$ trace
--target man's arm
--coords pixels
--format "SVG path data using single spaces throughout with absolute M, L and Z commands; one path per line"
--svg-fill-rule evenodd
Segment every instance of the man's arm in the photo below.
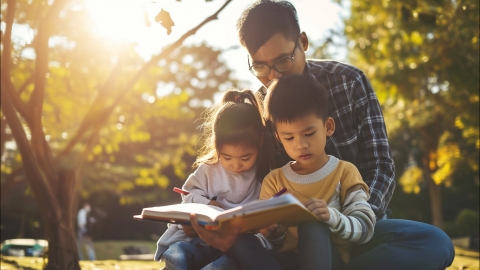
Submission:
M 369 81 L 363 73 L 360 74 L 352 85 L 353 89 L 353 95 L 357 95 L 355 102 L 355 111 L 356 121 L 359 127 L 358 136 L 358 145 L 357 160 L 355 163 L 361 174 L 363 179 L 368 185 L 370 189 L 370 197 L 369 202 L 378 219 L 384 218 L 389 203 L 392 197 L 395 186 L 395 168 L 390 149 L 383 115 L 376 95 Z
M 241 225 L 230 224 L 228 232 L 221 232 L 213 230 L 208 230 L 198 224 L 198 221 L 195 214 L 190 214 L 190 219 L 191 225 L 201 239 L 211 246 L 220 250 L 225 253 L 232 247 L 241 229 Z

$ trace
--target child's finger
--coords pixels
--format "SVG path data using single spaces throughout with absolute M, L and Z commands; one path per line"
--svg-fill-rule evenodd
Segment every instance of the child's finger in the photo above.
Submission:
M 266 235 L 264 236 L 268 236 L 265 234 L 268 234 L 273 230 L 279 226 L 278 224 L 273 224 L 269 226 L 258 230 L 258 232 L 261 232 L 259 233 Z

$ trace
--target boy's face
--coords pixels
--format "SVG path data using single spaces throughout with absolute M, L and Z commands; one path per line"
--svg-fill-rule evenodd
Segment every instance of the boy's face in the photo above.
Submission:
M 328 162 L 328 157 L 325 151 L 326 137 L 333 135 L 335 128 L 335 124 L 333 118 L 329 117 L 325 122 L 313 113 L 288 123 L 276 123 L 275 125 L 278 138 L 283 145 L 288 155 L 296 161 L 292 166 L 293 170 L 300 174 L 307 174 L 312 173 L 323 167 Z
M 308 39 L 305 33 L 302 33 L 299 38 L 298 46 L 294 46 L 297 44 L 296 40 L 290 40 L 280 33 L 275 34 L 257 50 L 254 54 L 250 54 L 250 65 L 259 64 L 265 64 L 270 66 L 270 72 L 267 76 L 257 77 L 265 86 L 272 80 L 280 77 L 284 75 L 296 74 L 300 74 L 303 72 L 305 65 L 305 52 L 308 48 Z M 276 71 L 272 66 L 278 61 L 291 57 L 293 53 L 295 53 L 294 64 L 290 70 L 281 73 Z
M 227 170 L 231 172 L 240 174 L 249 170 L 254 166 L 257 158 L 258 153 L 258 149 L 251 147 L 247 147 L 240 145 L 236 145 L 226 144 L 220 148 L 219 153 L 219 160 L 221 165 Z

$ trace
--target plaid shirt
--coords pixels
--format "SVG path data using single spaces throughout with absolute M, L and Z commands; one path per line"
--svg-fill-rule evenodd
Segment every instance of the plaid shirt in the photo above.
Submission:
M 333 136 L 327 137 L 325 153 L 354 164 L 360 172 L 363 179 L 370 187 L 370 197 L 369 202 L 378 219 L 386 218 L 385 214 L 394 191 L 395 185 L 395 170 L 387 136 L 384 120 L 377 97 L 364 73 L 355 67 L 341 62 L 327 60 L 308 60 L 304 72 L 313 74 L 317 79 L 328 91 L 330 116 L 335 120 L 336 129 Z M 266 136 L 272 154 L 271 159 L 271 169 L 282 167 L 290 160 L 283 147 L 276 139 L 272 123 L 267 123 L 268 129 Z M 267 89 L 263 87 L 257 92 L 262 101 L 265 96 Z

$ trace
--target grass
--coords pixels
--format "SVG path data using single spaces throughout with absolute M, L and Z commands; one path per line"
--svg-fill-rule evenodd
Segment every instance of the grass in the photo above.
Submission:
M 156 249 L 156 242 L 152 241 L 94 241 L 94 246 L 96 253 L 97 260 L 118 260 L 120 255 L 124 254 L 123 248 L 130 246 L 140 247 L 144 247 L 148 249 L 150 254 L 154 254 Z M 84 250 L 84 258 L 87 258 L 86 253 Z
M 154 261 L 130 261 L 108 260 L 98 260 L 93 262 L 87 261 L 80 261 L 81 270 L 159 270 L 164 266 Z M 450 267 L 446 270 L 479 270 L 479 252 L 469 250 L 461 248 L 455 247 L 456 256 L 454 261 Z M 22 258 L 18 257 L 2 256 L 0 264 L 0 270 L 11 270 L 15 269 L 34 270 L 38 270 L 42 269 L 43 263 L 43 259 L 39 258 Z M 141 244 L 145 244 L 144 242 L 120 241 L 111 241 L 106 242 L 101 242 L 94 244 L 99 248 L 98 252 L 103 252 L 102 249 L 105 248 L 106 254 L 116 254 L 121 248 L 123 246 L 133 245 L 133 243 Z
M 479 252 L 461 248 L 457 247 L 455 247 L 455 258 L 452 264 L 449 268 L 446 269 L 451 270 L 460 270 L 465 269 L 479 270 L 480 266 L 479 265 L 480 262 L 479 257 Z
M 164 266 L 153 260 L 153 253 L 155 253 L 156 247 L 156 243 L 153 241 L 94 241 L 94 246 L 96 253 L 97 261 L 80 261 L 81 270 L 156 270 L 160 269 Z M 42 258 L 1 256 L 0 270 L 24 269 L 25 270 L 41 270 L 44 263 Z M 124 254 L 123 248 L 128 247 L 129 246 L 143 247 L 147 248 L 152 255 L 152 260 L 148 261 L 120 261 L 119 259 L 120 255 Z M 85 258 L 87 258 L 85 250 L 83 253 Z
M 87 261 L 80 261 L 80 265 L 82 270 L 159 270 L 164 266 L 154 261 L 128 261 L 106 260 L 98 260 L 93 262 Z M 41 270 L 43 265 L 43 259 L 39 258 L 15 257 L 5 256 L 1 256 L 0 269 L 3 270 L 15 270 L 19 269 L 28 270 Z

